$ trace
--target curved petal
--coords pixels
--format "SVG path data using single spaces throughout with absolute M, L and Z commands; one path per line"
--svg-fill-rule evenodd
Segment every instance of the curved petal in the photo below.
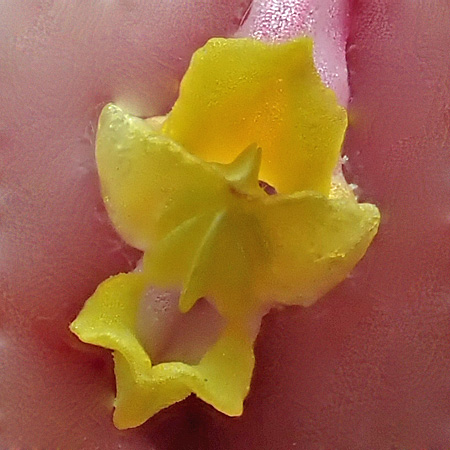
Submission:
M 115 404 L 114 423 L 120 429 L 138 426 L 162 409 L 187 397 L 190 393 L 194 393 L 217 409 L 228 415 L 241 415 L 243 401 L 248 392 L 254 363 L 253 342 L 245 330 L 229 325 L 218 340 L 204 356 L 198 365 L 191 365 L 180 362 L 172 362 L 152 365 L 151 358 L 144 349 L 136 334 L 136 317 L 138 305 L 147 281 L 145 274 L 138 272 L 114 276 L 102 283 L 94 294 L 86 303 L 80 314 L 71 326 L 72 331 L 84 342 L 105 347 L 115 351 L 115 370 L 117 386 L 117 395 Z
M 185 151 L 173 141 L 155 131 L 149 122 L 124 113 L 119 107 L 111 104 L 106 106 L 101 115 L 97 137 L 96 157 L 104 200 L 110 217 L 116 229 L 128 243 L 143 250 L 150 247 L 156 238 L 167 233 L 175 226 L 199 214 L 205 214 L 209 207 L 217 208 L 222 202 L 225 189 L 225 181 L 218 172 L 194 156 Z
M 315 68 L 312 53 L 312 40 L 305 38 L 282 44 L 268 44 L 248 39 L 213 39 L 194 54 L 191 64 L 181 84 L 180 95 L 163 127 L 163 132 L 185 147 L 189 151 L 206 160 L 227 163 L 231 161 L 245 148 L 254 142 L 263 149 L 261 178 L 278 188 L 278 192 L 289 193 L 300 190 L 316 190 L 325 194 L 329 191 L 332 170 L 336 165 L 346 126 L 346 111 L 338 105 L 334 92 L 324 86 Z
M 117 383 L 117 396 L 115 405 L 114 422 L 119 429 L 137 427 L 162 409 L 182 400 L 192 393 L 213 406 L 221 412 L 230 416 L 237 416 L 242 414 L 243 408 L 243 402 L 250 388 L 250 382 L 254 364 L 253 345 L 249 337 L 229 327 L 198 365 L 190 365 L 180 362 L 161 363 L 143 371 L 134 370 L 136 366 L 132 365 L 129 361 L 138 354 L 115 352 L 115 371 Z
M 359 204 L 349 194 L 328 198 L 315 193 L 304 192 L 284 198 L 268 197 L 257 213 L 262 228 L 267 234 L 263 240 L 269 244 L 267 262 L 259 276 L 257 288 L 258 295 L 262 298 L 283 303 L 308 305 L 315 301 L 344 279 L 365 253 L 377 231 L 380 215 L 376 206 L 369 204 Z
M 105 348 L 116 350 L 125 355 L 134 355 L 127 361 L 132 365 L 135 372 L 144 372 L 151 367 L 151 360 L 140 344 L 135 331 L 136 316 L 138 309 L 139 302 L 146 286 L 146 278 L 142 272 L 134 272 L 113 276 L 101 283 L 95 292 L 86 302 L 82 310 L 70 326 L 71 331 L 77 335 L 83 342 L 101 346 Z

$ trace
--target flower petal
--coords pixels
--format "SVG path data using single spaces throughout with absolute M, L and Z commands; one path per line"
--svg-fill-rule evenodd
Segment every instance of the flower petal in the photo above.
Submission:
M 180 362 L 164 363 L 152 366 L 150 357 L 144 349 L 136 334 L 136 320 L 137 308 L 147 281 L 146 276 L 140 272 L 114 276 L 102 283 L 94 294 L 86 303 L 82 311 L 71 326 L 71 330 L 84 342 L 105 347 L 114 350 L 115 371 L 117 386 L 117 395 L 115 404 L 114 423 L 120 429 L 138 426 L 162 409 L 185 398 L 192 392 L 224 413 L 230 415 L 238 415 L 242 413 L 243 401 L 248 392 L 254 363 L 253 342 L 246 330 L 229 325 L 218 340 L 204 356 L 198 365 L 191 365 Z
M 121 429 L 139 426 L 162 409 L 182 400 L 192 393 L 196 394 L 199 398 L 213 406 L 218 410 L 230 416 L 237 416 L 243 413 L 243 402 L 249 390 L 254 363 L 253 344 L 248 337 L 234 329 L 230 328 L 224 334 L 204 357 L 197 367 L 179 362 L 161 363 L 143 372 L 135 372 L 129 360 L 135 355 L 115 352 L 115 371 L 117 383 L 117 396 L 115 405 L 114 420 L 115 425 Z
M 185 151 L 177 144 L 154 130 L 149 122 L 126 114 L 116 105 L 107 105 L 101 114 L 97 136 L 96 157 L 103 195 L 109 215 L 116 229 L 128 243 L 143 250 L 150 248 L 154 241 L 185 220 L 207 212 L 209 207 L 215 209 L 223 203 L 223 196 L 226 191 L 226 182 L 218 172 L 199 159 Z
M 119 351 L 123 354 L 132 354 L 133 358 L 128 361 L 136 373 L 144 372 L 151 367 L 151 360 L 140 344 L 135 331 L 136 317 L 138 306 L 146 285 L 146 279 L 143 273 L 139 272 L 121 274 L 111 277 L 100 284 L 96 291 L 86 302 L 82 310 L 70 326 L 71 331 L 75 334 L 84 342 Z
M 263 151 L 261 173 L 262 179 L 275 186 L 280 193 L 288 193 L 301 190 L 315 190 L 326 194 L 329 190 L 332 172 L 337 162 L 346 126 L 346 111 L 338 105 L 334 92 L 324 86 L 315 68 L 312 53 L 313 43 L 308 37 L 283 44 L 268 44 L 248 39 L 213 39 L 194 54 L 189 68 L 181 84 L 180 95 L 163 126 L 163 132 L 179 143 L 192 153 L 208 161 L 229 163 L 245 148 L 255 142 Z
M 376 206 L 369 204 L 358 204 L 351 192 L 340 189 L 340 194 L 330 198 L 311 192 L 298 193 L 288 197 L 268 197 L 256 213 L 266 234 L 264 241 L 269 243 L 267 263 L 259 276 L 257 289 L 258 295 L 262 298 L 287 304 L 301 304 L 307 306 L 318 299 L 345 278 L 365 253 L 378 229 L 380 215 Z

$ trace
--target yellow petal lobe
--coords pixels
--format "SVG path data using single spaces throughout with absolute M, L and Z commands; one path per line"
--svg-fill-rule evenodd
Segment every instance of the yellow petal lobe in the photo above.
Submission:
M 114 422 L 118 429 L 123 429 L 138 426 L 162 409 L 183 399 L 193 392 L 199 397 L 227 415 L 233 416 L 242 414 L 243 401 L 249 390 L 251 376 L 254 364 L 253 343 L 246 333 L 237 327 L 231 325 L 226 328 L 216 343 L 204 356 L 198 365 L 190 365 L 179 362 L 164 363 L 153 365 L 137 336 L 135 323 L 138 304 L 147 280 L 145 273 L 129 273 L 111 277 L 102 284 L 86 303 L 82 311 L 71 325 L 71 330 L 84 342 L 114 350 L 115 371 L 117 387 L 117 395 L 115 403 Z
M 334 92 L 324 86 L 314 65 L 312 52 L 313 44 L 311 39 L 304 38 L 281 44 L 270 44 L 248 39 L 219 39 L 212 39 L 194 54 L 189 68 L 181 84 L 179 97 L 163 126 L 163 132 L 191 152 L 208 161 L 230 163 L 245 148 L 254 142 L 264 150 L 260 174 L 262 179 L 275 186 L 280 193 L 289 193 L 301 190 L 314 190 L 327 194 L 330 187 L 331 174 L 337 162 L 347 123 L 345 108 L 338 106 Z
M 96 158 L 103 196 L 108 213 L 116 229 L 129 244 L 146 251 L 165 234 L 185 220 L 207 212 L 211 208 L 215 210 L 224 202 L 223 195 L 226 189 L 225 181 L 214 169 L 198 158 L 188 153 L 178 144 L 154 131 L 147 121 L 127 114 L 117 106 L 109 104 L 103 110 L 99 120 L 96 145 Z

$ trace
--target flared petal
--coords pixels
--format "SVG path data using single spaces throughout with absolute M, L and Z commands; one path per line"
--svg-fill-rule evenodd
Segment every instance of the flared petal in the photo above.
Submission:
M 95 293 L 86 303 L 82 311 L 71 326 L 71 330 L 84 342 L 104 347 L 114 351 L 115 370 L 117 387 L 117 395 L 115 404 L 114 423 L 120 429 L 136 427 L 161 410 L 183 399 L 192 393 L 224 413 L 232 416 L 242 414 L 243 401 L 248 392 L 254 363 L 253 342 L 246 330 L 231 325 L 227 326 L 222 335 L 204 356 L 198 365 L 191 365 L 180 362 L 171 362 L 152 365 L 151 356 L 147 354 L 136 334 L 136 317 L 138 305 L 147 281 L 145 274 L 141 272 L 122 274 L 110 278 L 101 284 Z
M 257 294 L 260 298 L 288 304 L 310 305 L 344 279 L 363 256 L 378 230 L 380 215 L 377 207 L 371 204 L 359 204 L 350 191 L 340 188 L 334 197 L 327 198 L 317 193 L 309 192 L 298 193 L 285 198 L 270 197 L 260 204 L 256 213 L 261 227 L 265 234 L 264 241 L 268 243 L 266 263 L 257 280 Z
M 185 151 L 176 143 L 155 131 L 149 122 L 125 113 L 117 106 L 110 104 L 105 107 L 100 118 L 97 136 L 96 156 L 103 197 L 110 217 L 116 229 L 128 243 L 142 250 L 148 249 L 156 240 L 184 221 L 199 214 L 206 214 L 209 208 L 217 209 L 224 202 L 223 197 L 226 185 L 225 180 L 211 167 L 199 159 Z
M 191 365 L 180 362 L 161 363 L 143 371 L 134 370 L 138 367 L 130 363 L 130 359 L 137 357 L 137 353 L 122 353 L 116 350 L 114 359 L 117 388 L 117 396 L 115 405 L 114 422 L 119 429 L 132 428 L 140 425 L 161 410 L 185 398 L 192 393 L 213 406 L 221 412 L 230 416 L 237 416 L 243 413 L 243 402 L 249 390 L 254 363 L 253 344 L 249 337 L 231 328 L 225 331 L 223 335 L 207 353 L 198 365 Z
M 334 92 L 323 85 L 315 67 L 312 54 L 312 40 L 304 38 L 282 44 L 268 44 L 248 39 L 212 39 L 194 54 L 189 68 L 181 84 L 179 97 L 163 126 L 163 132 L 185 147 L 189 151 L 208 161 L 229 163 L 245 148 L 255 142 L 262 150 L 261 178 L 277 188 L 278 192 L 287 193 L 302 190 L 314 190 L 327 194 L 330 186 L 331 174 L 337 162 L 347 122 L 345 110 L 338 105 Z

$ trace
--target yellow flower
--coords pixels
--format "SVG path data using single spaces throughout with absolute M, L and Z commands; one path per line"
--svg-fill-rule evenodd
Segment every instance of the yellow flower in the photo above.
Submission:
M 181 85 L 179 98 L 167 118 L 145 120 L 131 116 L 112 104 L 106 106 L 101 115 L 97 135 L 96 155 L 103 196 L 110 217 L 119 234 L 130 244 L 144 251 L 142 267 L 132 273 L 113 276 L 101 284 L 72 324 L 71 329 L 82 341 L 114 350 L 117 391 L 114 420 L 118 429 L 138 426 L 160 410 L 193 394 L 228 415 L 240 415 L 249 389 L 254 362 L 252 325 L 255 317 L 275 303 L 309 305 L 346 277 L 365 252 L 377 230 L 380 215 L 374 205 L 358 203 L 351 190 L 342 179 L 332 179 L 346 127 L 346 112 L 337 103 L 333 92 L 323 86 L 314 66 L 311 41 L 307 38 L 276 45 L 245 39 L 213 39 L 196 52 Z M 186 314 L 200 298 L 208 298 L 226 322 L 218 338 L 196 365 L 178 361 L 152 364 L 152 357 L 144 348 L 136 329 L 139 306 L 146 291 L 153 285 L 167 290 L 180 286 L 179 309 Z M 277 195 L 268 195 L 260 185 L 261 180 L 275 187 Z

